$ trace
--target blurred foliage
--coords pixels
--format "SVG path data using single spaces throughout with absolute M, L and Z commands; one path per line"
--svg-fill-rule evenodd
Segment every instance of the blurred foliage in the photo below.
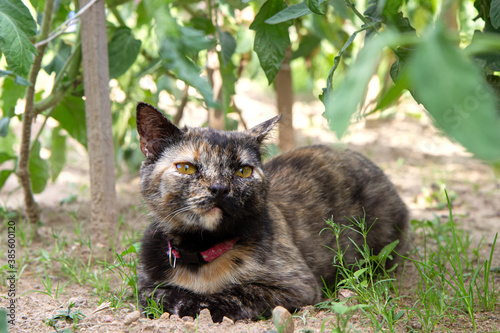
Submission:
M 371 0 L 354 4 L 348 0 L 266 0 L 150 0 L 146 1 L 106 0 L 108 45 L 115 157 L 120 170 L 125 168 L 135 171 L 143 160 L 135 128 L 135 107 L 137 100 L 159 105 L 169 117 L 176 118 L 187 103 L 223 110 L 227 129 L 236 125 L 227 115 L 238 111 L 232 98 L 237 81 L 244 76 L 262 83 L 264 74 L 270 84 L 281 66 L 287 47 L 291 46 L 295 88 L 311 93 L 319 91 L 326 84 L 320 97 L 325 105 L 325 115 L 339 137 L 345 134 L 354 115 L 361 116 L 393 106 L 407 91 L 428 110 L 438 127 L 477 156 L 488 161 L 500 161 L 500 123 L 498 110 L 500 51 L 500 7 L 497 0 L 449 2 L 434 0 Z M 34 192 L 41 193 L 49 180 L 55 181 L 62 170 L 74 142 L 86 147 L 85 111 L 78 18 L 72 19 L 78 11 L 74 0 L 56 0 L 52 31 L 62 33 L 49 42 L 43 61 L 43 72 L 36 86 L 35 110 L 44 122 L 31 143 L 30 171 Z M 0 0 L 0 95 L 2 114 L 0 121 L 0 188 L 16 170 L 18 142 L 11 125 L 23 118 L 20 109 L 28 82 L 26 78 L 31 66 L 43 13 L 44 0 Z M 374 76 L 379 78 L 381 88 L 373 109 L 363 108 L 368 83 Z M 222 84 L 221 94 L 214 94 L 209 59 L 210 53 L 216 53 Z

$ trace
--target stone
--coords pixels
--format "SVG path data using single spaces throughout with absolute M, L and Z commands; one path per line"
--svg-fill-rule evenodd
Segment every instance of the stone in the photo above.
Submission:
M 140 318 L 140 312 L 138 311 L 133 311 L 125 316 L 124 320 L 124 324 L 126 325 L 130 325 L 132 323 L 136 321 Z
M 273 309 L 272 316 L 272 320 L 278 331 L 278 332 L 287 333 L 293 333 L 294 331 L 294 322 L 292 316 L 288 310 L 280 306 L 278 306 Z

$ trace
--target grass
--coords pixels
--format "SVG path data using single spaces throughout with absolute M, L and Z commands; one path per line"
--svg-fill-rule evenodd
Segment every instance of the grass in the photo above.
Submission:
M 416 220 L 411 222 L 414 236 L 411 251 L 397 271 L 387 264 L 391 259 L 404 255 L 395 253 L 396 242 L 390 244 L 377 254 L 372 253 L 366 243 L 370 222 L 360 218 L 351 220 L 354 226 L 344 226 L 328 221 L 326 232 L 333 232 L 339 241 L 347 227 L 360 233 L 366 240 L 355 249 L 361 253 L 362 260 L 353 265 L 345 265 L 342 252 L 335 252 L 335 265 L 338 272 L 338 289 L 325 288 L 326 301 L 316 305 L 316 309 L 323 309 L 329 313 L 326 317 L 316 312 L 300 312 L 294 315 L 303 328 L 297 331 L 312 332 L 319 326 L 322 332 L 394 332 L 403 327 L 409 332 L 453 331 L 454 323 L 467 331 L 478 331 L 478 321 L 484 311 L 486 315 L 499 309 L 500 289 L 495 280 L 496 269 L 492 264 L 498 235 L 494 236 L 488 255 L 481 255 L 484 244 L 473 239 L 470 234 L 460 228 L 451 208 L 451 201 L 445 192 L 449 213 L 448 218 L 444 219 L 437 216 L 430 220 Z M 21 219 L 17 220 L 18 260 L 18 277 L 27 271 L 37 276 L 42 288 L 34 291 L 58 300 L 71 294 L 71 289 L 78 285 L 88 288 L 98 304 L 107 303 L 115 311 L 132 305 L 138 309 L 137 269 L 140 233 L 123 231 L 129 228 L 123 216 L 113 235 L 107 236 L 109 243 L 103 247 L 112 249 L 109 255 L 103 255 L 102 245 L 96 246 L 85 230 L 85 223 L 72 214 L 73 222 L 72 230 L 51 230 L 41 246 L 32 246 L 41 239 L 36 239 L 36 227 Z M 78 319 L 67 319 L 77 308 L 69 306 L 65 313 L 46 319 L 46 324 L 58 331 L 57 324 L 63 320 L 72 321 L 74 329 L 78 329 Z M 145 310 L 150 317 L 158 318 L 162 313 L 161 304 L 152 301 Z M 17 215 L 0 208 L 3 219 L 18 219 Z M 352 296 L 340 300 L 337 289 L 350 290 Z M 409 287 L 402 283 L 409 278 L 415 282 Z M 0 267 L 0 277 L 6 275 L 6 267 Z

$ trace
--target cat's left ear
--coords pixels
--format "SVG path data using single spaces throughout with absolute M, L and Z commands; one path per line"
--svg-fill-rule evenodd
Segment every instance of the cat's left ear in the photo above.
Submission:
M 266 139 L 266 138 L 269 133 L 280 119 L 281 119 L 282 115 L 280 114 L 276 116 L 246 131 L 246 132 L 252 136 L 257 140 L 259 144 Z

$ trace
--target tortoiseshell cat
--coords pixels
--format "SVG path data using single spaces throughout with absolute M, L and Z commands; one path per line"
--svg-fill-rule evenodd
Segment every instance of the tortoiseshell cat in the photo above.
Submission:
M 172 314 L 195 316 L 204 308 L 209 308 L 214 321 L 222 321 L 224 315 L 234 320 L 269 316 L 275 306 L 280 305 L 292 311 L 308 304 L 314 304 L 322 300 L 322 278 L 330 285 L 335 284 L 336 270 L 332 264 L 335 253 L 326 247 L 336 248 L 334 233 L 320 231 L 327 226 L 324 219 L 332 219 L 339 224 L 352 225 L 348 218 L 366 217 L 367 223 L 375 222 L 368 235 L 368 244 L 376 255 L 386 245 L 399 238 L 398 251 L 404 247 L 408 216 L 407 209 L 391 183 L 380 169 L 361 155 L 349 150 L 332 149 L 325 146 L 310 146 L 287 152 L 261 165 L 262 143 L 281 116 L 275 117 L 249 130 L 242 132 L 228 132 L 205 128 L 177 128 L 161 113 L 145 102 L 137 105 L 137 125 L 142 151 L 146 157 L 140 170 L 142 194 L 153 220 L 142 241 L 139 286 L 142 306 L 146 307 L 151 296 L 163 305 L 163 310 Z M 348 264 L 361 257 L 351 242 L 362 243 L 361 234 L 347 229 L 343 234 L 340 244 Z

